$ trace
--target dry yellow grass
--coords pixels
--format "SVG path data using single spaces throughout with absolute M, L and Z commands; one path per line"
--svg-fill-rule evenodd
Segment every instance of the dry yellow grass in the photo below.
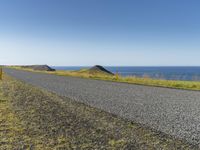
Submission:
M 193 90 L 200 90 L 200 82 L 196 81 L 187 81 L 169 80 L 153 79 L 148 77 L 144 77 L 142 78 L 133 76 L 123 77 L 117 74 L 113 76 L 114 75 L 109 75 L 105 73 L 101 72 L 92 72 L 86 69 L 81 70 L 77 71 L 61 71 L 59 70 L 54 72 L 42 71 L 37 71 L 30 69 L 24 69 L 20 67 L 11 67 L 17 69 L 22 69 L 24 70 L 38 72 L 52 74 L 63 76 L 70 76 L 77 77 L 94 79 L 110 81 L 127 83 L 143 85 L 154 86 L 163 87 L 180 89 Z
M 185 141 L 174 138 L 163 133 L 157 132 L 133 122 L 119 118 L 118 117 L 95 108 L 90 107 L 72 100 L 65 97 L 60 97 L 56 95 L 16 80 L 4 76 L 4 80 L 0 82 L 0 149 L 4 150 L 23 149 L 49 150 L 64 149 L 106 149 L 110 150 L 127 149 L 135 149 L 140 150 L 147 149 L 151 150 L 156 149 L 170 150 L 181 149 L 196 149 L 196 146 L 190 144 Z
M 0 66 L 0 80 L 2 80 L 2 74 L 3 76 L 2 68 Z

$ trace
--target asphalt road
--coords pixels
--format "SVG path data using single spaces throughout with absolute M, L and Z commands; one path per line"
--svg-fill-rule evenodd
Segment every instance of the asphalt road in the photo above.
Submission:
M 88 79 L 84 79 L 72 77 L 65 77 L 46 74 L 29 72 L 25 71 L 10 69 L 3 69 L 7 74 L 16 78 L 24 81 L 33 85 L 44 88 L 59 95 L 68 97 L 70 98 L 101 109 L 106 111 L 117 115 L 121 117 L 129 119 L 135 122 L 140 123 L 157 130 L 174 136 L 180 138 L 184 139 L 191 143 L 196 144 L 200 144 L 200 92 L 196 91 L 192 91 L 180 90 L 165 88 L 154 87 L 112 82 L 103 81 Z

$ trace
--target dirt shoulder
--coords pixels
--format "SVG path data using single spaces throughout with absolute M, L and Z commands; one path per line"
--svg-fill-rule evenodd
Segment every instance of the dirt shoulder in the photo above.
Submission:
M 159 132 L 153 131 L 138 124 L 124 120 L 113 115 L 102 111 L 68 99 L 69 98 L 60 97 L 56 95 L 21 82 L 12 79 L 6 76 L 3 82 L 1 80 L 0 83 L 0 149 L 76 149 L 149 149 L 196 149 L 198 148 L 183 141 L 174 138 Z

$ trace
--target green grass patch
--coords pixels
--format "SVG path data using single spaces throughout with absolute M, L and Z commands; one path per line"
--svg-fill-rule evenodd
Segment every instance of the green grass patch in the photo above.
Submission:
M 129 83 L 134 84 L 144 85 L 153 86 L 163 87 L 180 89 L 191 90 L 200 90 L 200 82 L 196 81 L 186 81 L 170 80 L 152 79 L 153 78 L 145 77 L 141 78 L 133 76 L 123 77 L 117 74 L 113 76 L 114 75 L 109 75 L 105 73 L 101 72 L 92 72 L 86 69 L 81 70 L 77 71 L 59 71 L 59 70 L 54 72 L 44 71 L 37 71 L 30 69 L 26 69 L 19 67 L 11 67 L 15 69 L 20 69 L 24 70 L 37 72 L 44 73 L 53 74 L 63 76 L 69 76 L 85 78 L 103 80 L 117 82 Z
M 0 140 L 0 149 L 12 150 L 13 149 L 33 149 L 40 150 L 73 149 L 88 150 L 97 149 L 108 150 L 131 149 L 135 149 L 140 150 L 147 149 L 151 150 L 156 149 L 168 150 L 183 149 L 194 149 L 197 147 L 182 140 L 177 139 L 167 135 L 142 126 L 136 123 L 125 120 L 116 116 L 100 110 L 72 100 L 65 97 L 61 97 L 43 90 L 36 88 L 32 86 L 5 76 L 3 82 L 0 82 Z

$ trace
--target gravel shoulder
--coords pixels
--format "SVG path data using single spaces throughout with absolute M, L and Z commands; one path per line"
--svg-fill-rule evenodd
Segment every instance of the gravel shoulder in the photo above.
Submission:
M 68 98 L 57 96 L 57 95 L 21 82 L 12 79 L 8 77 L 5 77 L 3 82 L 0 82 L 0 128 L 1 132 L 0 137 L 0 149 L 4 150 L 19 149 L 40 149 L 44 150 L 57 149 L 103 149 L 131 149 L 143 150 L 148 149 L 167 149 L 171 150 L 180 149 L 197 149 L 197 146 L 189 144 L 186 141 L 180 140 L 160 132 L 154 131 L 150 129 L 108 113 L 101 110 L 90 107 L 82 103 L 74 101 Z
M 18 79 L 39 87 L 41 87 L 49 91 L 56 93 L 61 96 L 69 97 L 71 99 L 102 110 L 111 113 L 120 117 L 126 119 L 136 122 L 145 126 L 180 139 L 186 140 L 193 144 L 200 145 L 200 127 L 199 129 L 200 119 L 199 115 L 200 113 L 200 92 L 196 91 L 191 91 L 171 89 L 155 87 L 150 87 L 144 86 L 110 82 L 93 80 L 89 79 L 85 79 L 70 77 L 64 77 L 46 74 L 23 71 L 20 70 L 8 69 L 3 70 L 8 74 Z

